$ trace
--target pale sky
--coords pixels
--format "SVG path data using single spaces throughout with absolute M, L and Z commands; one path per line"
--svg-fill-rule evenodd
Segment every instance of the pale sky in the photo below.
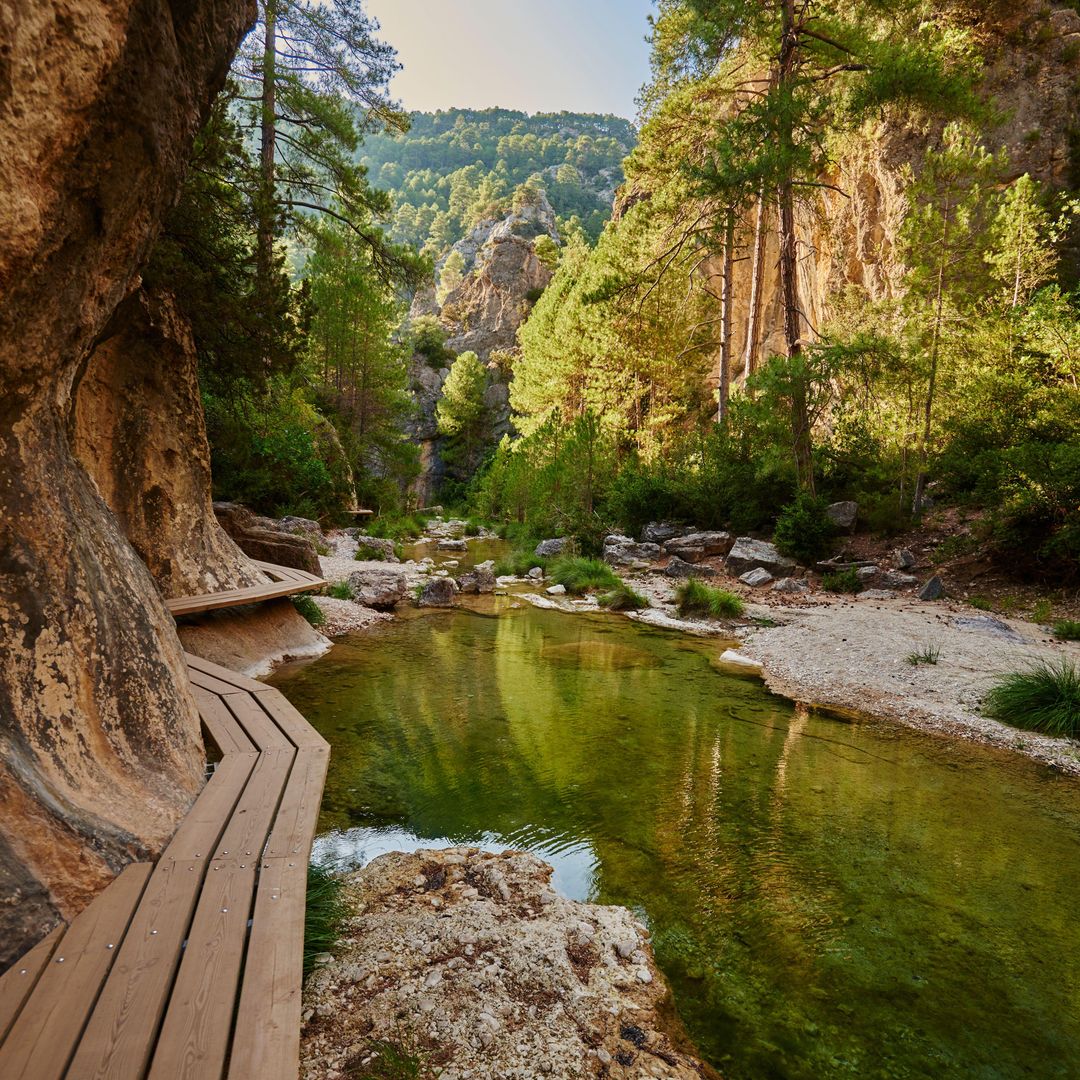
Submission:
M 391 92 L 408 110 L 425 111 L 455 107 L 482 108 L 497 106 L 534 112 L 568 111 L 610 113 L 632 120 L 636 114 L 635 97 L 648 75 L 647 14 L 654 8 L 651 0 L 366 0 L 365 9 L 381 23 L 380 37 L 396 48 L 403 67 L 391 84 Z

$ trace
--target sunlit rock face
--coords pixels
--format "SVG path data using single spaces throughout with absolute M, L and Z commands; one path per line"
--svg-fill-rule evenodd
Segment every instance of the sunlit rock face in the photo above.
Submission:
M 0 9 L 0 248 L 0 889 L 0 968 L 7 965 L 59 917 L 75 915 L 124 863 L 157 852 L 201 785 L 203 755 L 197 715 L 187 688 L 180 645 L 153 580 L 71 449 L 72 385 L 114 311 L 134 287 L 164 213 L 176 194 L 194 134 L 255 8 L 248 0 L 191 0 L 180 15 L 162 0 L 15 0 Z

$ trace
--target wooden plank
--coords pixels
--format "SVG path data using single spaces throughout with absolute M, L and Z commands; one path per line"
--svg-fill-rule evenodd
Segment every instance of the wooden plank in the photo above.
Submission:
M 276 858 L 265 860 L 261 865 L 229 1067 L 229 1080 L 295 1080 L 299 1071 L 304 924 L 306 897 L 307 862 Z
M 254 695 L 264 709 L 274 722 L 299 749 L 329 749 L 329 744 L 278 690 L 260 684 L 260 690 Z
M 326 584 L 324 580 L 302 572 L 296 572 L 305 575 L 301 578 L 285 579 L 268 584 L 187 597 L 166 599 L 166 607 L 175 616 L 190 615 L 229 607 L 246 605 L 320 589 Z
M 257 861 L 261 856 L 286 785 L 295 751 L 291 749 L 287 751 L 269 751 L 259 755 L 255 767 L 219 841 L 214 856 L 215 862 L 226 860 L 232 862 Z
M 221 697 L 224 703 L 252 741 L 260 751 L 273 750 L 292 749 L 293 745 L 281 730 L 263 709 L 255 696 L 246 692 L 238 692 Z
M 220 697 L 233 693 L 237 693 L 240 689 L 235 684 L 224 681 L 210 674 L 189 665 L 188 670 L 188 676 L 192 686 L 214 694 Z
M 257 749 L 225 705 L 220 696 L 200 687 L 193 686 L 193 695 L 199 710 L 201 719 L 223 756 L 232 753 L 254 753 Z
M 192 654 L 185 653 L 185 660 L 189 667 L 214 678 L 220 682 L 233 688 L 230 692 L 241 690 L 256 692 L 265 688 L 265 684 L 228 668 Z
M 223 1076 L 238 992 L 248 920 L 251 911 L 255 880 L 254 864 L 212 864 L 201 892 L 193 923 L 153 1055 L 149 1076 L 153 1080 L 211 1080 Z
M 203 883 L 206 860 L 181 862 L 163 858 L 151 876 L 81 1040 L 68 1074 L 81 1080 L 137 1080 L 145 1074 L 181 957 L 182 949 Z
M 278 857 L 292 859 L 306 867 L 318 819 L 329 758 L 329 750 L 304 749 L 297 752 L 285 791 L 282 797 L 265 851 L 264 860 Z
M 210 858 L 221 835 L 246 787 L 260 755 L 252 754 L 231 754 L 221 761 L 183 820 L 160 858 L 184 862 L 201 860 L 205 863 Z
M 59 1080 L 63 1075 L 120 945 L 153 866 L 148 863 L 132 863 L 75 918 L 39 980 L 0 1051 L 0 1076 L 7 1080 Z
M 50 933 L 12 965 L 0 979 L 0 1043 L 2 1043 L 42 973 L 66 929 L 66 923 L 54 928 Z

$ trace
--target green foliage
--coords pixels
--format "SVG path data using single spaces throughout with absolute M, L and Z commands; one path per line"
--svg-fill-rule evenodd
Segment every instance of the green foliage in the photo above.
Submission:
M 534 555 L 534 547 L 519 547 L 496 561 L 494 569 L 496 576 L 509 576 L 522 577 L 526 576 L 529 570 L 535 567 L 546 567 L 548 560 L 544 557 Z
M 1080 734 L 1080 672 L 1070 659 L 1062 659 L 1033 665 L 1025 671 L 1011 673 L 1000 679 L 987 696 L 984 707 L 987 715 L 1011 726 L 1039 731 L 1052 736 L 1077 738 Z
M 334 583 L 328 586 L 325 591 L 327 596 L 337 599 L 344 600 L 353 600 L 355 595 L 350 585 L 346 581 Z
M 799 491 L 795 501 L 784 508 L 777 519 L 774 534 L 774 541 L 781 552 L 796 559 L 800 563 L 810 565 L 828 554 L 835 532 L 835 527 L 826 513 L 827 501 L 806 491 Z
M 744 603 L 740 597 L 729 591 L 710 586 L 695 578 L 689 578 L 678 586 L 675 596 L 678 609 L 681 615 L 701 614 L 714 618 L 736 618 L 743 615 L 745 608 Z
M 417 514 L 399 516 L 393 515 L 379 516 L 370 521 L 365 530 L 368 535 L 375 538 L 388 539 L 397 541 L 417 539 L 425 534 L 426 522 L 425 518 Z M 358 541 L 363 542 L 362 535 Z
M 990 600 L 981 596 L 971 596 L 968 600 L 969 605 L 977 610 L 988 611 L 993 610 L 993 606 Z
M 1046 623 L 1050 618 L 1053 611 L 1053 603 L 1049 600 L 1044 598 L 1037 601 L 1034 605 L 1031 614 L 1032 621 L 1038 623 Z
M 436 406 L 436 417 L 439 433 L 447 439 L 443 456 L 451 475 L 461 478 L 471 477 L 479 465 L 489 436 L 490 418 L 484 396 L 487 385 L 487 371 L 474 351 L 465 351 L 454 360 L 442 389 L 442 394 Z
M 354 558 L 357 561 L 385 561 L 387 557 L 384 550 L 381 547 L 365 542 L 361 536 L 358 541 L 358 546 Z
M 465 270 L 465 261 L 463 256 L 458 250 L 453 250 L 447 257 L 439 273 L 436 299 L 441 306 L 449 295 L 463 282 Z
M 624 583 L 620 583 L 616 588 L 599 596 L 598 601 L 600 606 L 616 612 L 623 611 L 639 610 L 650 606 L 648 599 Z
M 352 1055 L 344 1062 L 344 1080 L 437 1080 L 442 1071 L 431 1066 L 428 1059 L 430 1055 L 415 1045 L 416 1040 L 403 1034 L 393 1039 L 377 1039 L 368 1041 L 360 1051 Z
M 413 352 L 423 356 L 430 367 L 437 370 L 450 367 L 457 354 L 445 346 L 447 333 L 435 315 L 420 315 L 410 320 L 409 325 L 410 342 Z
M 1075 641 L 1080 640 L 1080 621 L 1074 620 L 1061 620 L 1054 623 L 1053 627 L 1055 636 L 1060 640 L 1071 641 Z
M 580 556 L 560 556 L 550 566 L 546 574 L 553 584 L 564 586 L 569 594 L 577 595 L 593 589 L 615 590 L 622 583 L 610 566 L 599 559 Z
M 337 945 L 343 924 L 348 912 L 342 893 L 345 880 L 324 867 L 312 864 L 308 868 L 303 961 L 304 979 L 313 971 L 315 958 L 320 954 L 332 951 Z
M 929 665 L 933 666 L 937 664 L 940 658 L 940 647 L 935 645 L 927 645 L 909 654 L 906 659 L 908 664 L 912 666 Z
M 325 623 L 325 615 L 312 596 L 306 593 L 293 596 L 290 598 L 297 611 L 314 627 L 319 627 Z
M 843 571 L 832 573 L 826 573 L 823 577 L 822 587 L 826 591 L 843 594 L 855 594 L 862 591 L 862 584 L 855 569 L 850 568 Z

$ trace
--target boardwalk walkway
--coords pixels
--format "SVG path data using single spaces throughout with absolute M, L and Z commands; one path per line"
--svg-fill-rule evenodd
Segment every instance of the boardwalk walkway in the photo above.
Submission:
M 0 1076 L 3 1080 L 184 1079 L 295 1080 L 299 1068 L 300 1006 L 307 867 L 329 756 L 329 746 L 277 690 L 189 654 L 188 672 L 208 742 L 220 753 L 210 778 L 157 862 L 131 864 L 67 927 L 58 927 L 0 978 Z M 199 596 L 200 606 L 182 613 L 262 599 L 310 589 L 323 584 L 305 573 L 260 564 L 276 581 L 272 585 L 220 594 L 220 605 Z

